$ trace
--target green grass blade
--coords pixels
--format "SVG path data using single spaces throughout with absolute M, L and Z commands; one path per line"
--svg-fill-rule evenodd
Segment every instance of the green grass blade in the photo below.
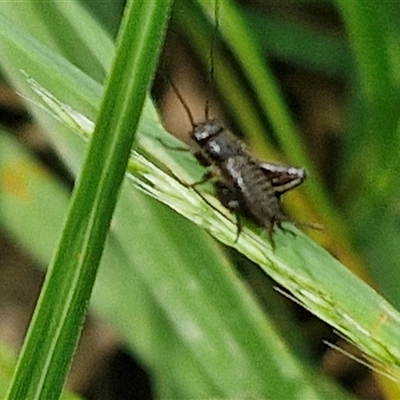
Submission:
M 49 269 L 40 298 L 19 359 L 8 397 L 9 399 L 58 398 L 77 342 L 90 297 L 108 228 L 114 208 L 140 114 L 146 91 L 150 84 L 168 13 L 168 7 L 159 1 L 146 3 L 134 2 L 129 3 L 116 57 L 100 112 L 98 123 L 77 187 L 74 192 L 70 211 L 59 246 Z M 125 97 L 119 94 L 125 90 Z M 110 109 L 114 110 L 110 117 Z
M 359 79 L 358 96 L 364 111 L 353 120 L 357 123 L 352 125 L 348 139 L 352 143 L 356 143 L 356 146 L 347 146 L 352 152 L 347 155 L 349 162 L 343 166 L 347 169 L 345 177 L 356 179 L 361 188 L 365 184 L 379 182 L 379 184 L 370 184 L 368 190 L 363 192 L 362 201 L 380 202 L 382 195 L 386 197 L 391 195 L 394 191 L 392 183 L 392 172 L 398 168 L 398 158 L 399 136 L 397 130 L 399 118 L 397 105 L 399 97 L 394 80 L 396 66 L 391 65 L 388 51 L 390 32 L 386 19 L 386 7 L 379 3 L 337 1 L 343 15 L 356 61 L 356 70 Z M 364 165 L 367 158 L 368 166 Z
M 263 53 L 271 54 L 274 58 L 305 69 L 314 71 L 336 78 L 350 75 L 351 69 L 351 52 L 344 38 L 333 37 L 307 25 L 293 21 L 288 21 L 283 17 L 273 16 L 266 14 L 260 14 L 257 9 L 252 10 L 242 7 L 241 11 L 245 16 L 251 26 L 255 36 L 258 38 L 258 42 L 262 47 Z
M 10 350 L 4 342 L 0 341 L 0 398 L 5 398 L 15 367 L 17 356 L 14 352 Z M 74 394 L 63 391 L 61 396 L 61 400 L 79 400 L 82 398 Z M 11 148 L 6 145 L 6 147 Z
M 14 26 L 27 31 L 37 40 L 51 50 L 63 56 L 98 82 L 103 82 L 106 72 L 110 68 L 110 64 L 115 48 L 111 39 L 91 16 L 88 11 L 77 1 L 45 3 L 34 1 L 25 1 L 16 5 L 11 2 L 2 2 L 0 9 L 2 13 Z M 94 46 L 101 41 L 102 46 Z M 96 47 L 96 52 L 92 51 Z
M 400 57 L 398 23 L 398 4 L 368 3 L 360 1 L 350 2 L 338 1 L 339 8 L 342 12 L 355 62 L 354 79 L 352 83 L 352 101 L 349 106 L 347 131 L 343 138 L 344 161 L 341 167 L 341 197 L 346 203 L 344 207 L 351 225 L 355 243 L 369 265 L 369 271 L 386 297 L 398 308 L 400 307 L 400 294 L 398 288 L 398 262 L 400 255 L 398 243 L 400 239 L 398 227 L 398 216 L 399 180 L 396 172 L 399 168 L 399 113 L 397 107 L 399 96 L 398 61 Z
M 73 104 L 77 107 L 89 117 L 94 120 L 97 114 L 101 93 L 101 86 L 86 75 L 82 74 L 80 70 L 73 66 L 63 58 L 53 56 L 53 52 L 38 42 L 30 35 L 18 28 L 2 15 L 1 11 L 1 7 L 3 3 L 0 3 L 0 28 L 1 44 L 0 51 L 3 57 L 2 65 L 8 76 L 14 82 L 20 82 L 21 71 L 29 65 L 29 75 L 45 79 L 53 89 L 53 94 L 67 103 Z M 63 73 L 67 68 L 71 75 L 71 81 L 66 84 Z M 81 90 L 82 85 L 86 87 L 86 91 Z

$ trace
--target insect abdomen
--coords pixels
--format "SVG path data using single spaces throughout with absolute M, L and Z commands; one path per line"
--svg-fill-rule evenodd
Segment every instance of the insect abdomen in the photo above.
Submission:
M 228 158 L 224 164 L 222 169 L 234 180 L 238 195 L 238 201 L 240 205 L 238 211 L 243 208 L 244 214 L 255 222 L 263 226 L 268 230 L 272 230 L 274 223 L 278 223 L 287 219 L 280 210 L 279 199 L 276 194 L 273 186 L 271 182 L 257 163 L 249 157 L 245 155 Z

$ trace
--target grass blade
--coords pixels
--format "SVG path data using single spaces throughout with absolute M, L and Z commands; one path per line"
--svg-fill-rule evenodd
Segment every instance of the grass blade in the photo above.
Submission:
M 124 24 L 122 28 L 116 57 L 100 112 L 98 123 L 77 187 L 74 192 L 69 214 L 59 246 L 51 264 L 17 366 L 7 399 L 58 398 L 77 342 L 95 279 L 110 220 L 114 209 L 140 114 L 146 91 L 150 84 L 168 13 L 165 3 L 159 2 L 129 2 Z M 110 119 L 109 108 L 115 109 Z M 119 96 L 125 90 L 125 97 Z

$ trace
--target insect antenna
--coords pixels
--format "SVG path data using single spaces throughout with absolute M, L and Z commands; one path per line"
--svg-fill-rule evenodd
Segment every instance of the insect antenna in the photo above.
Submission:
M 210 47 L 210 51 L 208 63 L 209 77 L 209 95 L 206 100 L 205 109 L 205 120 L 208 121 L 209 119 L 210 101 L 209 99 L 213 97 L 214 93 L 215 66 L 215 51 L 217 35 L 219 31 L 219 1 L 215 0 L 214 5 L 214 17 L 213 15 L 214 22 L 214 30 L 212 36 Z
M 175 84 L 172 79 L 169 75 L 167 75 L 167 79 L 169 82 L 176 96 L 181 104 L 185 110 L 189 119 L 191 125 L 193 129 L 195 128 L 195 124 L 193 115 L 187 103 L 184 99 L 181 93 L 178 88 Z

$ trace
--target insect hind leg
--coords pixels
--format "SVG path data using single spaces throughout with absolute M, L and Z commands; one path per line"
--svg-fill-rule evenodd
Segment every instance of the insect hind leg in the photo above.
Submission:
M 290 232 L 293 236 L 297 235 L 294 232 L 289 229 L 288 229 L 281 225 L 282 222 L 289 222 L 297 227 L 301 228 L 302 227 L 306 227 L 311 228 L 317 230 L 324 230 L 324 226 L 320 224 L 316 223 L 302 221 L 298 221 L 292 220 L 287 218 L 276 223 L 282 231 L 286 232 Z
M 288 233 L 295 237 L 296 235 L 293 231 L 289 229 L 284 226 L 283 227 L 283 222 L 290 222 L 294 223 L 290 220 L 285 218 L 285 219 L 280 220 L 275 223 L 279 229 L 283 231 L 284 233 Z
M 236 226 L 237 228 L 236 237 L 234 241 L 235 244 L 238 240 L 242 231 L 242 221 L 240 212 L 241 208 L 241 204 L 239 196 L 237 195 L 237 191 L 235 187 L 229 185 L 225 182 L 221 181 L 217 181 L 215 185 L 216 187 L 216 193 L 218 198 L 222 205 L 235 214 L 236 220 Z

